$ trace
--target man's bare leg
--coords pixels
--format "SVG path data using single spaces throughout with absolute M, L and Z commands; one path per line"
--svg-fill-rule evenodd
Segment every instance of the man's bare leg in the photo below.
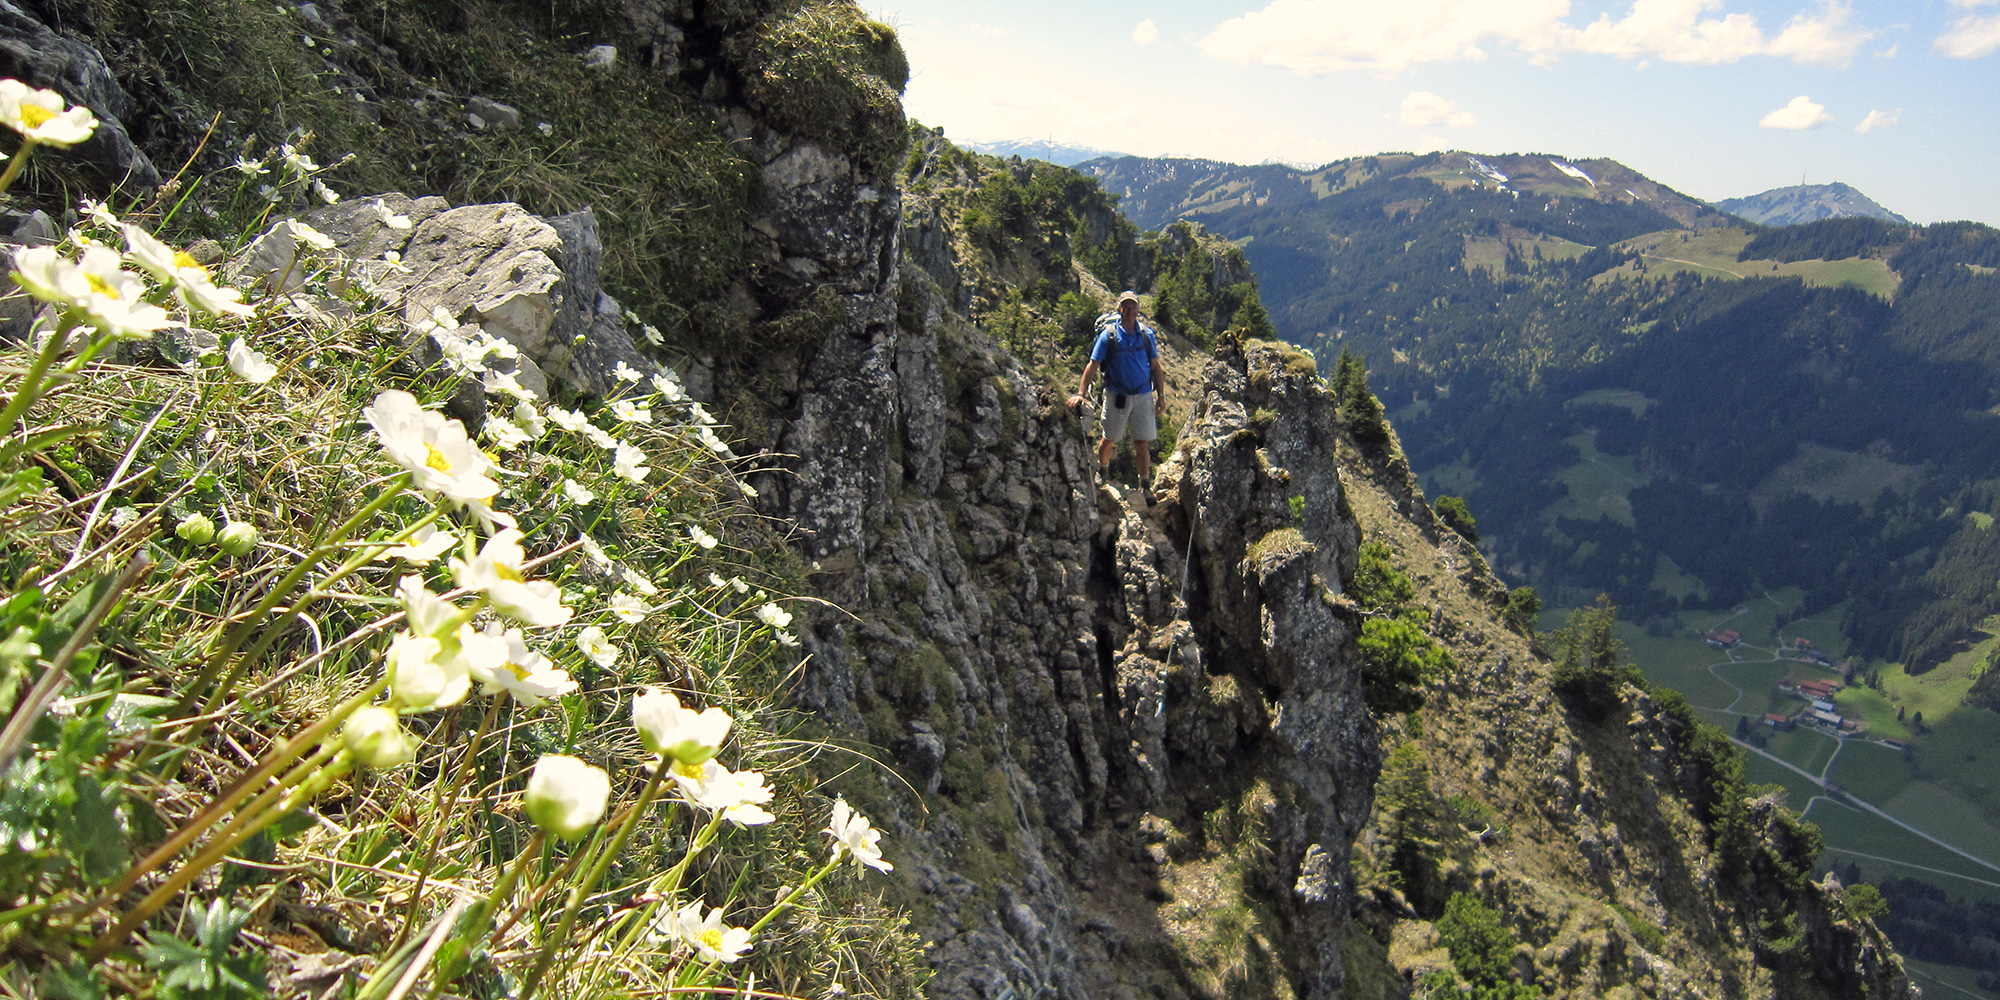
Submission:
M 1107 437 L 1101 440 L 1098 450 L 1099 467 L 1101 475 L 1108 475 L 1109 469 L 1115 446 L 1112 440 Z
M 1135 451 L 1134 456 L 1140 487 L 1150 489 L 1150 442 L 1134 440 Z

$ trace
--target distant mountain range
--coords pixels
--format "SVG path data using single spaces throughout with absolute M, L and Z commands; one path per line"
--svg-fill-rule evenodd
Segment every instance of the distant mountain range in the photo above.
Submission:
M 1858 217 L 1875 218 L 1908 225 L 1909 219 L 1887 209 L 1850 185 L 1836 182 L 1822 185 L 1798 185 L 1779 188 L 1740 198 L 1729 199 L 1715 203 L 1717 208 L 1756 223 L 1772 226 L 1786 226 L 1835 218 Z
M 1041 160 L 1063 166 L 1070 166 L 1097 159 L 1116 159 L 1127 154 L 1083 146 L 1042 140 L 1015 139 L 992 142 L 966 142 L 961 144 L 980 153 L 1002 157 L 1019 156 L 1025 159 Z

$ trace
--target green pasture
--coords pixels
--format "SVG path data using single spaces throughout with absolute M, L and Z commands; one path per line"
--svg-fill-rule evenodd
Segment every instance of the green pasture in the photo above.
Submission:
M 1771 471 L 1753 491 L 1753 501 L 1761 498 L 1765 500 L 1797 493 L 1825 502 L 1849 503 L 1871 508 L 1884 489 L 1903 494 L 1909 490 L 1919 471 L 1916 466 L 1898 464 L 1876 455 L 1832 449 L 1805 443 L 1792 460 Z
M 1646 276 L 1664 276 L 1685 271 L 1708 276 L 1738 279 L 1754 277 L 1796 277 L 1810 285 L 1826 287 L 1853 287 L 1884 298 L 1891 298 L 1901 278 L 1883 261 L 1869 258 L 1783 262 L 1766 259 L 1738 260 L 1738 255 L 1750 240 L 1750 233 L 1738 227 L 1720 227 L 1697 233 L 1672 229 L 1634 237 L 1616 245 L 1618 249 L 1642 255 Z M 1635 266 L 1627 263 L 1599 278 L 1630 277 L 1639 273 Z
M 1478 491 L 1480 482 L 1476 468 L 1468 464 L 1454 463 L 1433 468 L 1424 474 L 1426 492 L 1432 496 L 1453 496 L 1466 497 Z
M 1822 798 L 1810 804 L 1805 817 L 1820 828 L 1830 849 L 1842 849 L 1898 860 L 1908 864 L 1988 882 L 2000 882 L 2000 873 L 1974 863 L 1910 833 L 1879 817 Z M 1944 885 L 1957 885 L 1961 880 L 1909 868 L 1903 873 Z
M 1692 597 L 1708 598 L 1706 585 L 1698 578 L 1684 572 L 1678 564 L 1663 552 L 1657 556 L 1653 577 L 1649 583 L 1649 589 L 1661 592 L 1677 600 Z
M 1914 779 L 1910 763 L 1904 760 L 1902 751 L 1865 740 L 1848 740 L 1826 776 L 1862 799 L 1879 805 L 1887 802 L 1903 791 Z
M 1838 747 L 1838 740 L 1809 728 L 1799 727 L 1787 732 L 1769 732 L 1765 750 L 1812 774 L 1819 775 Z M 1800 808 L 1796 802 L 1793 808 Z
M 1730 687 L 1707 671 L 1708 665 L 1726 660 L 1726 652 L 1712 647 L 1702 640 L 1692 638 L 1684 631 L 1677 635 L 1664 637 L 1649 636 L 1636 623 L 1620 622 L 1619 637 L 1626 645 L 1628 655 L 1651 683 L 1675 689 L 1684 695 L 1692 705 L 1719 709 L 1727 706 L 1736 697 Z
M 1913 781 L 1888 801 L 1876 803 L 1886 812 L 1934 836 L 1995 864 L 2000 864 L 2000 830 L 1980 807 L 1952 790 L 1929 781 Z M 2000 880 L 2000 873 L 1996 873 L 1995 880 Z
M 1885 299 L 1892 298 L 1901 278 L 1883 261 L 1870 258 L 1848 258 L 1834 261 L 1805 261 L 1780 264 L 1776 273 L 1780 276 L 1798 276 L 1807 284 L 1826 287 L 1851 287 Z
M 1840 624 L 1846 613 L 1851 602 L 1844 603 L 1822 611 L 1810 618 L 1796 620 L 1785 625 L 1780 633 L 1787 638 L 1803 638 L 1811 640 L 1822 652 L 1836 660 L 1845 655 L 1846 641 L 1840 630 Z
M 1658 404 L 1658 400 L 1647 396 L 1637 390 L 1611 388 L 1593 390 L 1571 398 L 1564 403 L 1565 409 L 1573 409 L 1578 407 L 1603 406 L 1624 408 L 1632 413 L 1635 418 L 1643 418 L 1651 407 Z
M 1919 961 L 1904 956 L 1905 968 L 1913 983 L 1923 989 L 1925 996 L 1934 1000 L 1951 1000 L 1956 997 L 1994 998 L 2000 997 L 2000 993 L 1978 988 L 1975 984 L 1976 972 L 1966 968 Z
M 1639 472 L 1633 457 L 1607 455 L 1597 451 L 1591 434 L 1585 432 L 1566 438 L 1565 442 L 1577 448 L 1581 460 L 1555 477 L 1568 488 L 1568 496 L 1551 505 L 1546 514 L 1554 517 L 1588 521 L 1608 519 L 1627 526 L 1634 525 L 1629 499 L 1630 490 L 1648 483 L 1651 478 Z
M 1814 795 L 1822 794 L 1818 786 L 1797 774 L 1757 754 L 1746 754 L 1746 780 L 1754 785 L 1777 785 L 1782 787 L 1786 794 L 1786 805 L 1794 811 L 1802 811 Z
M 1935 723 L 1926 712 L 1926 720 L 1932 729 L 1916 739 L 1919 774 L 1954 791 L 1983 810 L 1996 825 L 2000 825 L 2000 763 L 2000 714 L 1969 706 L 1960 706 Z

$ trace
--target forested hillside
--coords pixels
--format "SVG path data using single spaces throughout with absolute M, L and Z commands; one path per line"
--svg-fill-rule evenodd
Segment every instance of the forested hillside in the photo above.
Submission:
M 1761 588 L 1796 586 L 1808 592 L 1807 614 L 1853 599 L 1845 624 L 1855 651 L 1926 667 L 1954 649 L 1970 627 L 2000 608 L 2000 537 L 1987 530 L 2000 500 L 2000 420 L 1991 411 L 2000 401 L 2000 232 L 1971 223 L 1916 228 L 1876 219 L 1838 219 L 1776 230 L 1741 224 L 1604 160 L 1570 164 L 1551 157 L 1475 157 L 1459 153 L 1349 160 L 1311 173 L 1130 159 L 1089 165 L 1158 219 L 1184 213 L 1239 243 L 1258 273 L 1273 322 L 1288 339 L 1322 349 L 1346 347 L 1363 354 L 1415 465 L 1437 492 L 1466 496 L 1498 566 L 1577 602 L 1603 589 L 1641 619 L 1689 605 L 1723 606 Z

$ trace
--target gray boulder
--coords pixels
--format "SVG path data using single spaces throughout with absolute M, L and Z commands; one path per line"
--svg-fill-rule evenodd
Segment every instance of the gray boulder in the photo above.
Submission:
M 163 178 L 153 163 L 133 142 L 123 122 L 134 114 L 134 100 L 120 87 L 106 60 L 94 47 L 63 37 L 10 0 L 0 0 L 0 76 L 12 77 L 35 87 L 55 90 L 71 102 L 89 107 L 101 124 L 92 138 L 67 152 L 87 164 L 105 192 L 113 188 L 146 189 L 158 186 Z

